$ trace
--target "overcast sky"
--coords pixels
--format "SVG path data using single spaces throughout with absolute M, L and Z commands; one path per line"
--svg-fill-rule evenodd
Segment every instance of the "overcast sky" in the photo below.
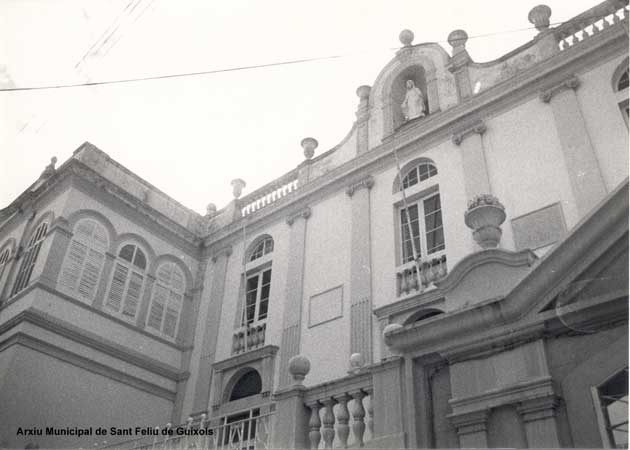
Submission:
M 23 87 L 119 79 L 211 70 L 334 55 L 346 55 L 336 59 L 209 75 L 95 87 L 0 93 L 0 208 L 5 207 L 38 177 L 53 155 L 63 163 L 82 142 L 89 141 L 126 167 L 188 207 L 202 213 L 211 201 L 221 208 L 231 199 L 230 180 L 239 177 L 247 181 L 246 194 L 297 166 L 303 159 L 300 140 L 309 135 L 320 141 L 316 155 L 334 147 L 351 129 L 358 101 L 354 90 L 362 84 L 372 85 L 380 70 L 394 56 L 400 30 L 410 28 L 415 34 L 414 43 L 439 42 L 450 53 L 446 38 L 451 30 L 462 28 L 471 36 L 467 48 L 475 62 L 492 61 L 536 35 L 526 15 L 540 0 L 467 0 L 444 2 L 414 0 L 223 1 L 127 0 L 112 1 L 60 0 L 0 0 L 0 87 Z M 591 0 L 549 0 L 553 22 L 565 21 L 596 4 Z

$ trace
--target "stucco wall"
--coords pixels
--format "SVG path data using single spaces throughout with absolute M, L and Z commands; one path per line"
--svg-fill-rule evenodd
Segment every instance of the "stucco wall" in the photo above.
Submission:
M 23 447 L 29 442 L 37 443 L 41 448 L 93 447 L 96 442 L 116 442 L 110 437 L 86 437 L 82 442 L 73 437 L 55 436 L 43 437 L 15 436 L 17 427 L 75 427 L 118 426 L 122 427 L 151 426 L 169 421 L 172 403 L 131 387 L 50 357 L 30 349 L 18 346 L 0 393 L 0 445 L 17 448 Z

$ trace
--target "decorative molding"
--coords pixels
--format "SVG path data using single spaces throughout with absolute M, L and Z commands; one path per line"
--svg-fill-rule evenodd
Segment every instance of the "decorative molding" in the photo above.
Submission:
M 549 103 L 554 95 L 565 90 L 571 89 L 575 90 L 579 87 L 581 83 L 579 79 L 576 75 L 572 75 L 572 76 L 563 81 L 548 88 L 542 91 L 539 95 L 540 100 L 545 103 Z
M 239 366 L 243 365 L 262 359 L 275 356 L 279 349 L 279 346 L 267 345 L 257 349 L 242 353 L 224 360 L 216 362 L 212 364 L 213 369 L 217 371 L 224 371 Z
M 370 175 L 369 175 L 359 181 L 352 184 L 346 188 L 346 194 L 351 198 L 355 192 L 361 188 L 365 188 L 369 191 L 374 185 L 374 178 Z
M 560 400 L 556 395 L 551 394 L 547 396 L 524 400 L 517 408 L 517 410 L 521 415 L 524 422 L 529 422 L 538 420 L 542 420 L 555 417 L 557 407 L 559 406 Z
M 457 130 L 452 133 L 451 139 L 454 144 L 458 146 L 462 143 L 464 139 L 470 135 L 475 134 L 483 135 L 487 130 L 487 126 L 483 120 L 479 120 L 474 123 L 461 128 Z
M 531 266 L 538 258 L 531 250 L 523 250 L 519 252 L 514 252 L 496 248 L 478 251 L 469 255 L 457 263 L 449 272 L 446 277 L 441 280 L 436 281 L 435 285 L 440 289 L 443 294 L 452 290 L 463 281 L 467 274 L 475 268 L 490 263 L 496 263 L 511 267 Z
M 461 436 L 462 435 L 487 431 L 487 424 L 489 416 L 489 410 L 484 409 L 481 410 L 463 414 L 452 414 L 447 416 L 450 420 L 452 424 L 457 430 L 457 434 Z
M 296 220 L 301 217 L 306 220 L 310 217 L 312 212 L 310 207 L 306 206 L 306 207 L 300 210 L 289 215 L 286 219 L 286 223 L 290 226 L 292 226 L 295 221 Z
M 403 299 L 387 305 L 382 306 L 373 310 L 374 315 L 380 320 L 391 318 L 392 316 L 399 315 L 419 309 L 419 308 L 437 304 L 444 301 L 443 291 L 439 289 L 429 289 L 414 296 Z
M 163 387 L 147 381 L 93 360 L 56 346 L 29 335 L 23 332 L 17 332 L 5 340 L 0 343 L 0 352 L 14 345 L 20 345 L 35 351 L 42 353 L 55 359 L 63 361 L 72 365 L 103 376 L 124 384 L 171 401 L 175 400 L 176 393 Z

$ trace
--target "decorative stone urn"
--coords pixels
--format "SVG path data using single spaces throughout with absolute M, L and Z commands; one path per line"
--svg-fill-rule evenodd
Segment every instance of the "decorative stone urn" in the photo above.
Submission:
M 495 196 L 484 194 L 475 197 L 468 205 L 468 209 L 465 214 L 465 222 L 467 226 L 473 230 L 473 239 L 484 249 L 497 248 L 502 234 L 501 225 L 506 219 L 505 209 Z
M 318 145 L 318 141 L 315 139 L 311 137 L 306 137 L 301 141 L 301 145 L 303 148 L 304 155 L 307 160 L 310 160 L 314 155 L 315 149 L 316 149 Z
M 239 178 L 238 178 L 231 181 L 231 184 L 233 188 L 233 194 L 234 198 L 238 199 L 241 195 L 243 189 L 246 185 L 245 181 Z

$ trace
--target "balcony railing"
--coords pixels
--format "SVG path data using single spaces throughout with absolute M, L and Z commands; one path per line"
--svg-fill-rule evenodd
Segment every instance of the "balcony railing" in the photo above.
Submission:
M 406 264 L 397 270 L 396 277 L 396 288 L 397 296 L 404 296 L 413 293 L 421 293 L 434 282 L 446 276 L 447 272 L 446 255 L 438 255 L 438 256 L 423 259 L 419 266 L 415 261 Z
M 627 0 L 608 0 L 596 6 L 573 18 L 556 28 L 554 30 L 560 50 L 565 50 L 579 44 L 617 24 L 624 21 L 627 23 L 628 15 L 628 4 Z
M 266 323 L 261 323 L 263 324 L 251 325 L 246 328 L 244 327 L 234 332 L 233 336 L 232 355 L 234 355 L 264 346 L 265 342 L 266 327 Z
M 241 212 L 242 216 L 244 217 L 255 212 L 295 191 L 298 187 L 298 170 L 293 170 L 244 197 L 241 200 L 242 207 Z
M 204 414 L 197 420 L 189 419 L 187 423 L 174 427 L 168 425 L 162 429 L 158 427 L 154 430 L 158 435 L 100 448 L 139 450 L 188 450 L 192 449 L 217 450 L 263 450 L 271 448 L 274 413 L 268 413 L 261 415 L 255 416 L 240 420 L 231 421 L 227 416 L 216 419 L 207 419 Z

